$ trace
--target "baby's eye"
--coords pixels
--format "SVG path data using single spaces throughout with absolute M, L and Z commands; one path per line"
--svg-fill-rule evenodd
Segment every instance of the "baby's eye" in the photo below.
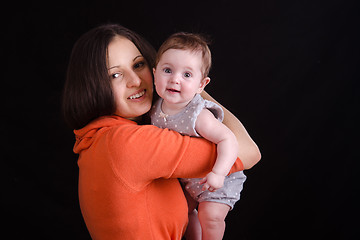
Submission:
M 170 68 L 164 68 L 163 72 L 164 71 L 166 73 L 171 73 L 172 72 Z
M 192 76 L 190 72 L 185 72 L 184 75 L 185 78 L 188 78 Z

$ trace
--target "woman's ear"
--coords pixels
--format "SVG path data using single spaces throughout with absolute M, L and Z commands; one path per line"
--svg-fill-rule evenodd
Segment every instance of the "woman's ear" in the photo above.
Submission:
M 199 88 L 197 92 L 197 93 L 201 93 L 204 89 L 206 85 L 210 82 L 210 78 L 208 77 L 205 78 L 200 81 L 200 83 Z

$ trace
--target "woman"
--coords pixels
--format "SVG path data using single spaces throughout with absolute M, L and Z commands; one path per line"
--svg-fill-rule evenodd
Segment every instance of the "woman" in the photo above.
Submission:
M 138 35 L 119 25 L 105 25 L 94 29 L 83 35 L 74 46 L 70 59 L 64 93 L 63 105 L 65 117 L 70 126 L 75 129 L 76 140 L 74 152 L 79 154 L 79 195 L 81 211 L 88 229 L 93 239 L 181 239 L 186 228 L 187 220 L 187 204 L 182 190 L 177 178 L 203 177 L 211 170 L 216 158 L 216 146 L 204 139 L 183 136 L 173 131 L 162 129 L 149 125 L 139 125 L 147 122 L 146 113 L 150 110 L 153 98 L 153 76 L 150 70 L 154 65 L 155 52 L 151 45 Z M 241 123 L 225 109 L 225 123 L 237 137 L 240 149 L 239 156 L 231 172 L 251 168 L 261 157 L 256 145 L 250 138 Z

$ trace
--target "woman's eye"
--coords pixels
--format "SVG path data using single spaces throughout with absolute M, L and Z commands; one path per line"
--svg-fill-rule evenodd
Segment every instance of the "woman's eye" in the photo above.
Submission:
M 187 72 L 185 72 L 184 75 L 185 78 L 187 78 L 191 77 L 191 73 Z
M 134 69 L 138 69 L 144 66 L 145 64 L 145 62 L 143 61 L 141 61 L 139 62 L 134 65 Z
M 118 78 L 122 75 L 119 73 L 115 73 L 111 75 L 112 79 Z
M 171 73 L 171 69 L 169 68 L 165 68 L 163 71 L 166 73 Z

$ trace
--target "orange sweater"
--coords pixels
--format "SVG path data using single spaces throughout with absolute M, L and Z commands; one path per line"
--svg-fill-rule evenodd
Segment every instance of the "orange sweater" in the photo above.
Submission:
M 79 195 L 81 211 L 88 229 L 93 239 L 151 239 L 155 240 L 170 239 L 181 239 L 187 224 L 187 204 L 177 178 L 203 177 L 210 171 L 216 158 L 216 146 L 205 139 L 183 136 L 176 132 L 147 125 L 141 126 L 132 121 L 115 116 L 100 117 L 80 130 L 75 130 L 76 140 L 74 152 L 79 154 Z M 238 158 L 231 172 L 243 170 L 243 165 Z

